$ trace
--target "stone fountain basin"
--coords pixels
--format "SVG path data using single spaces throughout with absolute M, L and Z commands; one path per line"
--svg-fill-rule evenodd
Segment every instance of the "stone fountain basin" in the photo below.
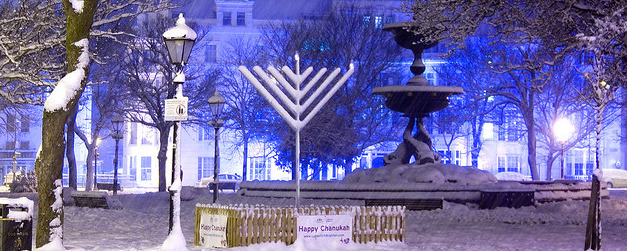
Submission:
M 482 193 L 487 191 L 518 192 L 534 192 L 534 203 L 543 203 L 568 200 L 589 200 L 591 192 L 591 182 L 565 182 L 555 181 L 551 182 L 541 181 L 500 181 L 495 183 L 475 185 L 419 183 L 349 183 L 338 181 L 301 181 L 301 197 L 307 199 L 365 200 L 370 199 L 440 199 L 451 202 L 462 203 L 479 203 Z M 240 196 L 275 198 L 293 198 L 296 194 L 296 181 L 253 181 L 242 183 L 238 192 Z M 609 192 L 604 185 L 601 192 L 602 197 L 609 197 Z
M 401 86 L 387 86 L 377 87 L 373 89 L 372 93 L 378 95 L 383 95 L 386 99 L 385 105 L 391 110 L 407 114 L 421 114 L 430 113 L 441 110 L 447 107 L 449 103 L 448 97 L 449 97 L 455 94 L 462 94 L 464 90 L 460 87 L 448 86 L 426 86 L 405 85 Z

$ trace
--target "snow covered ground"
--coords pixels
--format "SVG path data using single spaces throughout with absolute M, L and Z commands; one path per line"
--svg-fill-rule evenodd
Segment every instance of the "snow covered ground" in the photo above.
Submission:
M 584 243 L 584 235 L 587 216 L 588 201 L 566 201 L 516 209 L 500 208 L 493 210 L 480 210 L 472 205 L 446 204 L 445 209 L 432 211 L 407 211 L 407 243 L 355 244 L 349 247 L 343 246 L 343 250 L 582 250 Z M 124 210 L 109 210 L 65 206 L 64 246 L 69 250 L 159 250 L 167 235 L 169 206 L 167 193 L 145 193 L 143 194 L 120 194 L 119 199 L 123 206 Z M 602 205 L 603 230 L 601 243 L 603 250 L 627 250 L 627 190 L 611 190 L 611 198 L 603 200 Z M 208 193 L 195 193 L 183 191 L 181 214 L 183 231 L 190 250 L 206 250 L 193 246 L 194 220 L 194 208 L 197 203 L 210 203 L 212 196 Z M 293 205 L 293 199 L 278 199 L 244 198 L 232 193 L 222 193 L 218 201 L 222 204 L 237 204 L 241 203 L 275 205 Z M 270 250 L 274 251 L 291 250 L 333 250 L 333 247 L 320 249 L 322 244 L 313 246 L 299 245 L 287 246 L 277 243 L 227 249 L 230 250 Z M 354 201 L 318 200 L 302 200 L 303 205 L 314 204 L 360 204 Z M 0 193 L 0 197 L 26 196 L 34 199 L 36 194 L 16 194 Z

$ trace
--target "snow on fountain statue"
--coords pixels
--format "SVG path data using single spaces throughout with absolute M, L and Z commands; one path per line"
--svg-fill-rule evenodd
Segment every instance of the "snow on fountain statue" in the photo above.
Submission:
M 391 31 L 395 36 L 395 40 L 401 47 L 409 49 L 414 53 L 414 61 L 410 68 L 415 75 L 410 79 L 406 85 L 377 87 L 373 90 L 373 94 L 382 95 L 386 98 L 385 105 L 391 110 L 403 113 L 410 120 L 403 134 L 403 141 L 395 151 L 384 157 L 384 166 L 380 168 L 368 169 L 358 169 L 345 177 L 344 181 L 357 183 L 366 182 L 395 182 L 438 183 L 455 183 L 473 185 L 484 183 L 492 183 L 497 181 L 494 175 L 488 172 L 474 168 L 465 168 L 455 165 L 441 163 L 439 155 L 432 150 L 432 141 L 424 126 L 423 119 L 433 112 L 441 110 L 447 107 L 449 103 L 448 97 L 454 94 L 462 94 L 464 90 L 460 87 L 448 86 L 431 86 L 425 76 L 420 75 L 426 70 L 421 58 L 424 50 L 435 46 L 438 42 L 421 42 L 421 36 L 408 30 L 407 23 L 391 23 L 382 27 L 386 31 Z M 412 156 L 416 159 L 414 163 L 409 163 Z M 412 135 L 415 126 L 417 132 Z

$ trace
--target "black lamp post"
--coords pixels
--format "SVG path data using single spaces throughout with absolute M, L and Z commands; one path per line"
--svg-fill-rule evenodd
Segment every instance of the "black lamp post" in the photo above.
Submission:
M 215 131 L 214 132 L 214 145 L 215 143 L 214 150 L 215 148 L 214 157 L 214 174 L 213 181 L 215 185 L 213 192 L 213 203 L 215 203 L 217 199 L 218 193 L 218 186 L 219 182 L 218 178 L 219 168 L 219 146 L 218 142 L 219 138 L 218 136 L 219 128 L 223 126 L 224 120 L 220 119 L 223 108 L 226 102 L 224 98 L 220 95 L 218 91 L 216 90 L 214 95 L 208 99 L 209 106 L 214 118 L 214 119 L 209 122 L 209 125 L 214 127 Z
M 118 179 L 118 150 L 119 142 L 123 137 L 123 128 L 124 120 L 119 114 L 116 114 L 116 115 L 112 120 L 113 129 L 113 133 L 112 137 L 115 141 L 115 151 L 113 160 L 114 164 L 114 169 L 113 190 L 113 196 L 117 195 Z
M 184 76 L 182 72 L 182 67 L 187 63 L 193 46 L 197 36 L 196 32 L 190 28 L 185 24 L 185 20 L 182 14 L 180 14 L 176 22 L 175 26 L 167 30 L 163 33 L 163 37 L 167 49 L 170 62 L 175 65 L 177 75 L 174 82 L 176 86 L 176 90 L 175 99 L 183 99 L 182 88 L 182 84 L 184 81 Z M 173 129 L 173 150 L 172 173 L 172 184 L 180 175 L 179 159 L 180 149 L 179 142 L 181 121 L 175 121 Z M 175 207 L 180 207 L 180 200 L 175 200 L 175 196 L 179 196 L 179 191 L 170 190 L 170 210 L 169 231 L 173 230 Z M 177 215 L 176 221 L 180 223 L 180 215 Z

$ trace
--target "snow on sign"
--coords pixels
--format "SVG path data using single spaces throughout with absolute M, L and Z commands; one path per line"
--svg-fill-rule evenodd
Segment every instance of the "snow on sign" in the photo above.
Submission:
M 227 246 L 226 232 L 227 226 L 227 215 L 213 214 L 206 213 L 202 213 L 200 218 L 199 237 L 200 238 L 199 243 L 201 247 L 214 248 L 226 248 Z
M 187 120 L 188 114 L 188 97 L 181 97 L 183 98 L 171 99 L 165 99 L 165 121 L 182 121 Z
M 353 216 L 349 215 L 305 215 L 297 217 L 297 238 L 305 243 L 310 242 L 321 242 L 330 243 L 335 242 L 339 244 L 347 244 L 351 242 L 351 239 L 353 227 Z

